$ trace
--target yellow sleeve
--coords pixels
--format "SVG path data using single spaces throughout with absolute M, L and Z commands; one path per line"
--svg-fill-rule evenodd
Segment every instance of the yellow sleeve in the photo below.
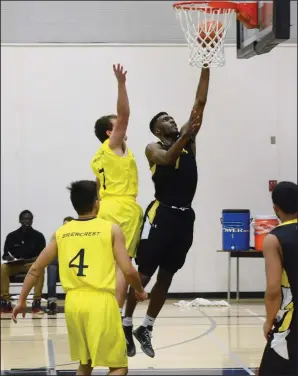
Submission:
M 98 167 L 97 169 L 96 163 L 93 159 L 90 165 L 93 172 L 96 177 L 99 178 Z
M 108 145 L 109 141 L 109 139 L 102 144 L 100 148 L 96 153 L 92 160 L 90 165 L 93 172 L 95 176 L 96 176 L 99 180 L 100 176 L 99 170 L 101 170 L 103 166 L 102 165 L 102 159 L 104 156 L 106 151 L 107 152 L 110 150 Z
M 102 155 L 99 155 L 98 152 L 92 160 L 90 165 L 92 170 L 94 174 L 98 179 L 100 178 L 100 174 L 99 172 L 102 168 Z

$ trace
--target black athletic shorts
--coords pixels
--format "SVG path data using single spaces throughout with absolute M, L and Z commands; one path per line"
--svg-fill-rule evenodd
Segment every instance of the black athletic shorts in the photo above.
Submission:
M 193 237 L 195 214 L 192 208 L 185 208 L 181 209 L 169 207 L 162 204 L 157 201 L 153 201 L 148 207 L 145 213 L 144 218 L 140 244 L 137 251 L 136 260 L 139 272 L 145 276 L 151 277 L 159 266 L 168 272 L 174 275 L 184 265 L 187 254 L 193 243 Z
M 292 329 L 284 341 L 284 345 L 288 351 L 288 355 L 289 359 L 286 359 L 279 355 L 271 346 L 272 338 L 267 342 L 259 370 L 258 376 L 298 376 L 298 357 L 297 338 L 297 334 L 292 326 Z

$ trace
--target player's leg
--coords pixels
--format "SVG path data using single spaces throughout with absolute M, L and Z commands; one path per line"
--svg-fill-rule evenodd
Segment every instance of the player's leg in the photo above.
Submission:
M 292 376 L 290 369 L 290 364 L 289 360 L 283 358 L 275 352 L 275 351 L 271 346 L 272 339 L 268 341 L 268 342 L 265 348 L 262 359 L 260 367 L 258 372 L 258 376 Z M 286 342 L 285 345 L 286 347 Z
M 169 289 L 171 285 L 174 274 L 173 272 L 169 272 L 161 267 L 159 270 L 157 277 L 157 280 L 151 291 L 151 297 L 147 311 L 147 315 L 144 319 L 143 326 L 148 327 L 151 331 L 155 320 L 160 312 L 166 300 L 167 294 Z
M 127 297 L 125 312 L 125 314 L 122 321 L 123 325 L 123 329 L 125 334 L 127 346 L 127 354 L 129 357 L 133 357 L 136 353 L 136 348 L 134 343 L 132 331 L 133 331 L 133 316 L 137 303 L 137 301 L 135 295 L 135 290 L 131 287 L 130 286 L 129 291 Z M 143 287 L 147 287 L 146 286 L 149 282 L 151 278 L 151 277 L 144 276 L 140 273 L 139 272 L 140 279 Z
M 122 200 L 122 208 L 121 212 L 123 212 L 123 218 L 121 221 L 121 216 L 118 215 L 118 221 L 121 228 L 125 237 L 127 251 L 129 256 L 132 260 L 136 255 L 136 250 L 140 240 L 140 235 L 143 219 L 143 213 L 141 207 L 135 202 L 129 199 L 127 200 Z M 124 276 L 120 269 L 117 267 L 116 271 L 117 281 L 117 288 L 116 297 L 120 308 L 123 308 L 127 295 L 128 285 Z
M 139 239 L 140 229 L 142 221 L 142 209 L 137 203 L 130 199 L 122 198 L 111 200 L 103 200 L 100 206 L 99 217 L 119 225 L 124 235 L 129 256 L 133 259 L 135 257 L 136 245 Z M 118 266 L 116 266 L 116 297 L 121 315 L 126 298 L 128 287 L 125 277 Z
M 89 360 L 87 364 L 82 364 L 81 362 L 77 371 L 76 375 L 85 376 L 90 376 L 93 370 L 93 367 L 91 365 L 91 360 Z
M 141 240 L 140 247 L 138 250 L 137 257 L 138 269 L 140 274 L 151 278 L 159 266 L 161 266 L 162 260 L 172 247 L 173 220 L 171 211 L 167 208 L 161 205 L 156 212 L 156 215 L 152 223 L 149 234 L 148 239 L 144 240 Z M 140 343 L 141 349 L 149 356 L 154 358 L 155 354 L 151 342 L 152 328 L 155 318 L 151 316 L 148 310 L 141 326 L 134 331 L 133 334 Z M 160 310 L 164 302 L 164 297 L 165 293 L 155 287 L 160 285 L 159 284 L 160 279 L 169 280 L 168 286 L 172 278 L 173 277 L 168 278 L 168 273 L 164 273 L 163 271 L 159 271 L 157 279 L 158 281 L 151 292 L 149 305 L 151 306 L 152 293 L 153 291 L 153 303 L 155 306 L 159 303 Z M 144 247 L 141 246 L 143 242 Z
M 193 240 L 193 232 L 195 215 L 192 209 L 187 212 L 166 212 L 169 217 L 167 220 L 171 225 L 171 231 L 167 230 L 171 237 L 166 246 L 161 253 L 160 267 L 156 282 L 150 294 L 150 301 L 147 312 L 142 324 L 134 333 L 141 345 L 142 350 L 150 357 L 154 357 L 155 355 L 151 342 L 153 326 L 157 317 L 165 303 L 168 291 L 171 285 L 173 277 L 184 265 L 188 251 L 191 247 Z M 167 233 L 163 234 L 164 238 L 167 234 Z
M 92 305 L 88 298 L 88 292 L 84 293 L 73 291 L 71 291 L 66 294 L 65 305 L 65 317 L 68 334 L 69 345 L 70 351 L 71 360 L 80 362 L 79 369 L 78 367 L 77 375 L 84 375 L 89 373 L 82 373 L 86 372 L 90 369 L 91 361 L 91 356 L 88 348 L 88 344 L 86 340 L 84 323 L 86 319 L 86 315 L 85 311 L 88 311 Z
M 154 200 L 148 207 L 145 213 L 141 233 L 141 239 L 137 248 L 136 261 L 141 281 L 144 288 L 147 285 L 158 267 L 160 262 L 160 257 L 165 244 L 164 242 L 165 238 L 163 235 L 163 230 L 165 223 L 162 210 L 159 206 L 158 202 Z M 125 315 L 123 322 L 123 326 L 126 338 L 127 346 L 127 353 L 130 357 L 135 355 L 136 350 L 133 338 L 133 314 L 137 303 L 135 297 L 134 289 L 130 288 L 127 300 Z
M 98 215 L 99 217 L 103 219 L 119 225 L 123 232 L 123 229 L 121 225 L 123 220 L 123 216 L 122 212 L 123 212 L 121 203 L 116 200 L 102 200 L 100 205 L 100 209 Z M 123 274 L 116 264 L 116 297 L 121 315 L 122 315 L 122 311 L 123 307 L 126 297 L 127 289 L 127 285 Z
M 121 320 L 116 299 L 111 293 L 104 292 L 93 293 L 91 308 L 89 305 L 89 310 L 84 324 L 86 339 L 92 362 L 92 367 L 108 367 L 113 371 L 123 372 L 123 369 L 126 369 L 128 365 L 126 350 L 126 343 Z
M 34 293 L 32 305 L 32 313 L 36 314 L 43 313 L 45 313 L 44 312 L 41 307 L 42 289 L 43 291 L 44 281 L 44 270 L 39 276 L 34 287 Z M 32 264 L 26 264 L 28 271 Z
M 172 273 L 160 268 L 157 276 L 157 280 L 151 291 L 150 295 L 150 299 L 148 309 L 143 321 L 140 327 L 136 329 L 133 333 L 135 337 L 140 343 L 142 351 L 148 356 L 152 358 L 156 355 L 155 354 L 151 341 L 153 326 L 155 321 L 165 302 L 168 290 L 170 286 L 172 281 L 173 275 Z

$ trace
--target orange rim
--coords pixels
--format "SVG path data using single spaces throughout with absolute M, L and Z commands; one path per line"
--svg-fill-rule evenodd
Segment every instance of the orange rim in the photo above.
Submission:
M 213 11 L 214 10 L 222 11 L 227 10 L 231 10 L 236 11 L 237 9 L 237 4 L 236 4 L 232 2 L 212 1 L 185 1 L 181 2 L 173 3 L 173 7 L 176 9 L 180 8 L 184 10 L 200 10 L 209 13 Z M 209 8 L 209 9 L 204 6 L 206 3 Z

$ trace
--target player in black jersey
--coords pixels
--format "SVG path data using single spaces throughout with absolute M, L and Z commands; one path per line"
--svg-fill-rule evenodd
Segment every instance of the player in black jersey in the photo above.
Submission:
M 298 261 L 298 227 L 297 223 L 298 201 L 298 185 L 290 182 L 280 182 L 273 191 L 272 196 L 275 211 L 281 222 L 264 240 L 263 249 L 265 259 L 267 284 L 265 300 L 266 308 L 266 321 L 264 325 L 264 334 L 267 341 L 259 371 L 259 376 L 298 376 L 298 370 Z
M 179 131 L 174 119 L 165 112 L 158 113 L 150 122 L 150 129 L 155 136 L 159 138 L 159 142 L 147 145 L 145 152 L 149 163 L 155 188 L 155 200 L 148 207 L 145 213 L 141 239 L 136 258 L 138 269 L 143 286 L 148 284 L 155 271 L 159 268 L 156 282 L 151 292 L 150 301 L 147 313 L 141 326 L 132 333 L 132 318 L 136 303 L 134 293 L 131 288 L 128 297 L 123 325 L 126 336 L 128 356 L 135 356 L 136 350 L 132 334 L 140 342 L 142 350 L 150 357 L 155 357 L 151 342 L 152 328 L 155 320 L 163 306 L 174 275 L 184 264 L 188 252 L 192 244 L 195 214 L 191 206 L 196 191 L 198 174 L 197 173 L 195 138 L 202 124 L 203 114 L 207 98 L 210 72 L 208 68 L 202 70 L 193 108 L 189 121 Z

